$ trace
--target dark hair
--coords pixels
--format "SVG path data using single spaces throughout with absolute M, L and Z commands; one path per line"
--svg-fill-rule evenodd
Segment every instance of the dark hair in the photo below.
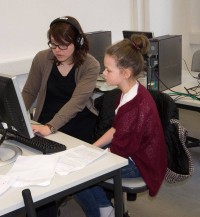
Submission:
M 122 69 L 126 69 L 129 68 L 133 71 L 133 76 L 136 77 L 144 70 L 144 65 L 145 67 L 143 55 L 147 54 L 150 45 L 149 41 L 147 37 L 143 35 L 132 35 L 130 39 L 125 39 L 111 46 L 106 50 L 106 54 L 111 56 L 115 58 L 118 67 Z
M 83 32 L 81 27 L 79 23 L 76 19 L 72 17 L 66 16 L 66 18 L 69 18 L 74 20 L 75 23 L 76 21 L 76 27 L 71 24 L 64 21 L 62 22 L 63 21 L 56 22 L 51 25 L 50 24 L 50 28 L 47 33 L 47 37 L 50 42 L 51 40 L 51 35 L 55 40 L 55 41 L 63 45 L 68 44 L 69 42 L 74 44 L 75 48 L 75 50 L 73 54 L 73 62 L 75 65 L 76 66 L 80 66 L 84 61 L 88 52 L 89 48 L 88 40 L 87 40 L 86 36 Z M 83 39 L 83 43 L 81 46 L 77 45 L 77 41 L 81 36 Z M 55 60 L 58 65 L 61 63 L 55 58 Z M 77 24 L 79 28 L 77 30 Z

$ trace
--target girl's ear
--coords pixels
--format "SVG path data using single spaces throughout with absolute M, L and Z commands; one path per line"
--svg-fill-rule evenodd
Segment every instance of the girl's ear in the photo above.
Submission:
M 128 79 L 132 76 L 132 71 L 128 68 L 126 69 L 124 69 L 123 72 L 125 78 Z

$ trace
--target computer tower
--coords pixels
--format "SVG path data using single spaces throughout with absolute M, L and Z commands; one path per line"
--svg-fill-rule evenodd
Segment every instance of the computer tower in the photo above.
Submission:
M 182 62 L 182 36 L 180 35 L 166 35 L 158 37 L 157 37 L 150 39 L 150 50 L 148 54 L 147 73 L 147 89 L 149 89 L 163 91 L 165 90 L 181 84 Z
M 111 37 L 111 31 L 93 31 L 95 32 L 90 32 L 86 33 L 86 36 L 89 42 L 89 53 L 92 55 L 99 61 L 101 69 L 100 68 L 100 73 L 102 73 L 104 69 L 104 55 L 107 48 L 108 47 L 110 46 L 112 42 Z

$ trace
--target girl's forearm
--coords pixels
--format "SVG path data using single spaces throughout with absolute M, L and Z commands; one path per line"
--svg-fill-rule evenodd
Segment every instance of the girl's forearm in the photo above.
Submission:
M 115 130 L 113 127 L 111 128 L 102 136 L 95 142 L 93 144 L 94 146 L 101 147 L 101 148 L 111 143 L 113 136 L 114 132 L 115 134 Z

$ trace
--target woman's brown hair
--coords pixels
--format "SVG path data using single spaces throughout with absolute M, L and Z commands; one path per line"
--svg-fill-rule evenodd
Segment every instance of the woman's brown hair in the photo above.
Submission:
M 79 66 L 83 63 L 85 59 L 89 49 L 89 46 L 88 41 L 85 34 L 84 34 L 82 29 L 79 23 L 76 19 L 72 17 L 67 16 L 63 18 L 67 18 L 72 19 L 74 20 L 72 21 L 76 23 L 76 26 L 64 21 L 62 23 L 62 19 L 58 22 L 54 22 L 54 21 L 51 23 L 50 28 L 47 33 L 47 37 L 50 42 L 51 40 L 51 35 L 55 40 L 55 41 L 62 45 L 67 45 L 65 44 L 73 43 L 75 47 L 75 50 L 73 54 L 73 61 L 74 65 L 78 67 Z M 60 64 L 60 63 L 56 58 L 55 60 L 58 65 Z M 81 37 L 82 42 L 77 42 L 80 38 Z

